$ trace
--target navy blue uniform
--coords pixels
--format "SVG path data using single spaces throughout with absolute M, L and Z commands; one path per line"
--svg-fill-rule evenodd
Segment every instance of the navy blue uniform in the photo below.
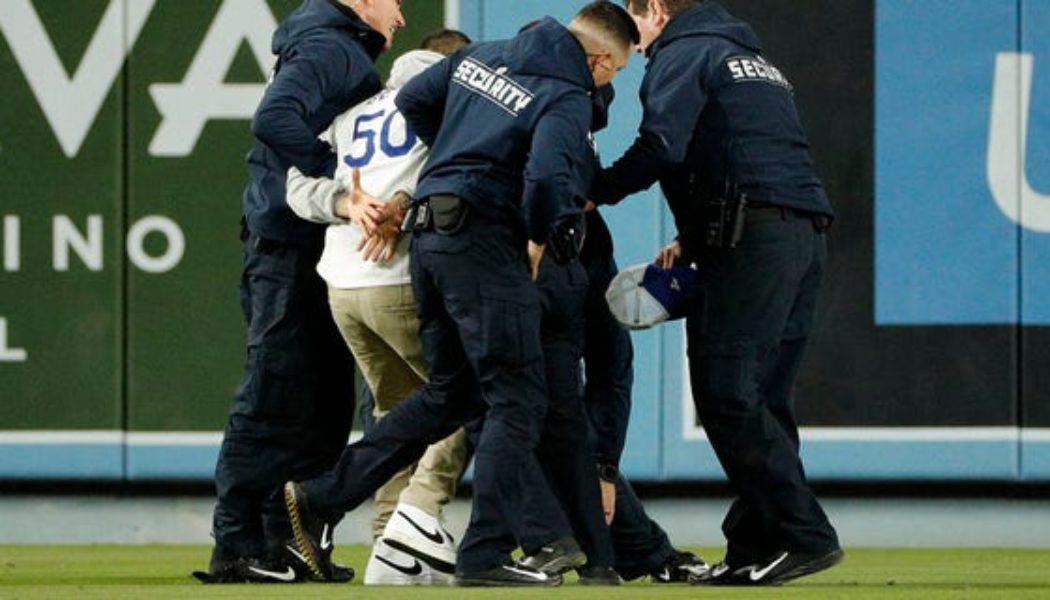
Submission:
M 587 567 L 613 567 L 614 553 L 609 529 L 604 521 L 598 476 L 594 460 L 594 439 L 587 434 L 589 426 L 581 392 L 580 366 L 583 352 L 588 282 L 587 271 L 577 258 L 561 265 L 550 256 L 545 255 L 536 284 L 540 292 L 542 310 L 541 335 L 550 400 L 547 417 L 537 454 L 550 486 L 570 520 L 577 540 L 587 556 Z M 526 508 L 530 522 L 523 533 L 522 548 L 528 554 L 538 549 L 538 544 L 530 543 L 529 536 L 538 542 L 558 539 L 545 527 L 552 519 L 538 511 L 535 502 Z
M 625 443 L 631 408 L 631 393 L 633 382 L 633 347 L 630 335 L 611 314 L 604 293 L 619 270 L 614 258 L 613 238 L 599 211 L 594 209 L 586 214 L 586 240 L 580 258 L 589 279 L 585 305 L 584 356 L 586 379 L 584 403 L 593 440 L 594 463 L 618 466 Z M 615 557 L 614 568 L 624 579 L 631 580 L 655 571 L 674 556 L 675 552 L 665 531 L 647 515 L 642 504 L 627 479 L 621 473 L 615 481 L 616 495 L 614 518 L 609 527 Z M 606 127 L 609 107 L 616 95 L 611 85 L 602 88 L 595 94 L 592 131 L 597 132 Z M 589 188 L 600 167 L 596 153 L 591 164 L 586 165 L 581 180 Z
M 217 551 L 238 556 L 260 556 L 270 547 L 282 546 L 291 536 L 280 490 L 283 481 L 314 476 L 332 465 L 345 445 L 351 424 L 354 398 L 352 359 L 329 314 L 325 284 L 314 271 L 323 246 L 324 227 L 297 218 L 284 201 L 287 168 L 293 165 L 309 175 L 331 175 L 336 155 L 316 137 L 340 113 L 381 89 L 373 61 L 385 45 L 384 37 L 370 28 L 348 9 L 328 0 L 307 0 L 275 31 L 272 49 L 279 59 L 273 77 L 251 123 L 257 142 L 248 156 L 249 183 L 244 195 L 243 272 L 240 289 L 242 308 L 248 328 L 245 373 L 234 397 L 216 469 L 217 502 L 213 526 Z
M 417 199 L 434 203 L 436 196 L 454 196 L 469 205 L 469 214 L 457 230 L 436 231 L 432 226 L 416 232 L 411 249 L 412 280 L 420 316 L 423 347 L 430 374 L 429 383 L 383 418 L 362 440 L 348 447 L 334 471 L 301 485 L 313 510 L 326 519 L 335 519 L 362 502 L 400 468 L 418 458 L 429 443 L 438 441 L 469 420 L 486 413 L 476 449 L 472 518 L 459 550 L 457 572 L 478 573 L 506 563 L 517 544 L 510 533 L 520 526 L 521 483 L 536 466 L 535 451 L 548 404 L 540 337 L 540 297 L 527 272 L 526 240 L 544 243 L 557 220 L 578 210 L 572 202 L 575 151 L 591 120 L 589 88 L 593 85 L 582 47 L 563 26 L 550 19 L 511 40 L 471 45 L 413 79 L 398 94 L 397 105 L 412 129 L 432 150 L 417 187 Z M 563 515 L 554 529 L 572 535 Z
M 612 203 L 659 180 L 677 224 L 679 240 L 687 256 L 697 262 L 701 289 L 687 319 L 688 356 L 694 401 L 705 430 L 738 497 L 722 527 L 728 541 L 726 564 L 736 567 L 765 560 L 775 552 L 826 553 L 838 548 L 837 536 L 809 488 L 798 453 L 798 431 L 793 406 L 792 389 L 812 324 L 815 300 L 827 256 L 822 224 L 833 214 L 815 171 L 786 76 L 761 56 L 761 44 L 749 26 L 728 14 L 717 2 L 710 0 L 675 16 L 649 48 L 649 62 L 640 93 L 644 111 L 638 139 L 619 161 L 602 173 L 591 195 L 596 202 Z M 724 192 L 728 181 L 748 197 L 755 209 L 749 212 L 742 243 L 734 250 L 705 247 L 703 202 Z

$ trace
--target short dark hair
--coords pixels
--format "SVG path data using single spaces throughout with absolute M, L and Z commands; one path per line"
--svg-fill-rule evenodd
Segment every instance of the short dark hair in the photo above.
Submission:
M 428 34 L 423 39 L 420 44 L 419 48 L 436 52 L 448 56 L 463 47 L 471 44 L 472 40 L 467 35 L 460 31 L 449 29 L 442 29 Z
M 608 0 L 596 0 L 584 6 L 578 13 L 576 17 L 590 22 L 598 26 L 625 46 L 640 43 L 640 34 L 635 23 L 626 10 Z
M 689 8 L 702 4 L 704 0 L 655 0 L 663 3 L 670 17 L 674 17 L 681 12 Z M 633 13 L 645 17 L 648 13 L 648 0 L 624 0 L 624 4 L 627 9 Z

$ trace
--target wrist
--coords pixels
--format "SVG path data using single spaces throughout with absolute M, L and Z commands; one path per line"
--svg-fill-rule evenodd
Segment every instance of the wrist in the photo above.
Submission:
M 607 463 L 598 463 L 597 468 L 599 479 L 602 481 L 610 483 L 615 483 L 619 477 L 619 471 L 615 464 Z
M 334 215 L 340 218 L 348 220 L 352 218 L 350 194 L 344 189 L 342 189 L 336 192 L 333 204 L 333 211 Z
M 412 204 L 412 198 L 411 194 L 404 190 L 399 190 L 395 193 L 394 197 L 397 209 L 400 214 L 406 213 Z

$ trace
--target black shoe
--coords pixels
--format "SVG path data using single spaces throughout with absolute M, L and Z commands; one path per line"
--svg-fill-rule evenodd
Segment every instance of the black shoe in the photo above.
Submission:
M 191 574 L 204 584 L 256 583 L 291 583 L 305 581 L 296 570 L 285 561 L 266 558 L 246 557 L 238 557 L 224 554 L 217 549 L 213 551 L 208 571 L 195 571 Z
M 525 566 L 520 563 L 511 562 L 488 570 L 472 573 L 457 573 L 453 585 L 463 587 L 551 587 L 560 585 L 562 581 L 562 575 L 542 572 Z
M 675 550 L 669 558 L 659 567 L 648 574 L 653 583 L 685 583 L 694 578 L 699 578 L 710 569 L 710 565 L 701 558 L 692 553 Z
M 797 578 L 812 574 L 829 568 L 841 562 L 844 557 L 844 552 L 837 548 L 831 551 L 822 553 L 796 553 L 785 551 L 777 552 L 772 558 L 765 562 L 738 567 L 732 567 L 723 562 L 714 566 L 703 576 L 689 579 L 691 583 L 706 585 L 751 586 L 776 586 Z
M 621 586 L 622 580 L 618 573 L 611 567 L 589 566 L 584 566 L 577 569 L 578 575 L 578 584 L 588 586 Z
M 560 574 L 571 569 L 576 569 L 586 564 L 586 556 L 574 539 L 570 537 L 565 537 L 543 547 L 531 555 L 527 556 L 520 561 L 520 565 L 539 571 L 552 574 Z
M 275 551 L 282 555 L 285 561 L 292 566 L 298 577 L 305 581 L 328 583 L 349 583 L 355 578 L 355 570 L 348 565 L 331 562 L 332 570 L 331 578 L 326 580 L 318 578 L 313 572 L 305 556 L 297 548 L 296 543 L 294 538 Z
M 296 546 L 315 577 L 323 581 L 334 581 L 335 571 L 331 559 L 331 555 L 334 548 L 333 538 L 334 524 L 327 521 L 310 509 L 305 493 L 299 484 L 290 481 L 285 484 L 284 491 L 285 500 L 296 542 Z

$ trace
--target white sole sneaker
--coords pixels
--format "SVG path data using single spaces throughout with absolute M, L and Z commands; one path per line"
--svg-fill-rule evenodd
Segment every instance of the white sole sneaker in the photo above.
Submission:
M 442 525 L 438 519 L 415 507 L 404 504 L 399 504 L 387 524 L 381 539 L 388 545 L 423 561 L 437 571 L 447 574 L 453 574 L 455 570 L 456 550 L 453 538 Z
M 449 585 L 452 577 L 438 572 L 424 562 L 415 557 L 400 551 L 386 544 L 383 540 L 379 539 L 375 543 L 365 571 L 364 580 L 364 585 L 396 585 L 400 586 L 415 585 Z

